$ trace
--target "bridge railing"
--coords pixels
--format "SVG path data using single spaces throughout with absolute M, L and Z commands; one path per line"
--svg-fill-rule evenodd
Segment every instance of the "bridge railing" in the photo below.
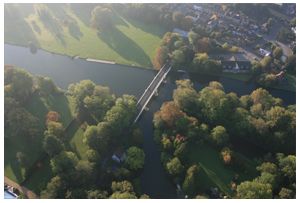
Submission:
M 165 78 L 167 74 L 168 74 L 172 67 L 170 66 L 168 70 L 164 73 L 162 77 L 157 84 L 153 90 L 144 104 L 141 109 L 134 121 L 135 124 L 139 118 L 144 110 L 146 106 L 152 97 L 154 93 L 158 88 L 162 82 Z
M 162 71 L 166 65 L 165 63 L 163 66 L 159 71 L 151 82 L 145 90 L 142 95 L 138 101 L 136 105 L 138 106 L 140 102 L 146 93 L 149 88 L 150 86 L 151 88 L 151 86 L 156 79 Z

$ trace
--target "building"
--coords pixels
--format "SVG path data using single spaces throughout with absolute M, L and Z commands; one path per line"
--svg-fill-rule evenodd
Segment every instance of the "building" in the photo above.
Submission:
M 251 69 L 251 65 L 250 61 L 244 60 L 237 60 L 235 56 L 234 56 L 227 60 L 221 60 L 222 67 L 224 72 L 230 72 L 234 73 L 249 72 Z
M 259 54 L 262 56 L 270 56 L 271 54 L 271 52 L 261 48 L 259 50 Z
M 177 33 L 181 36 L 185 38 L 188 38 L 188 32 L 185 31 L 177 28 L 174 28 L 173 31 L 175 33 Z

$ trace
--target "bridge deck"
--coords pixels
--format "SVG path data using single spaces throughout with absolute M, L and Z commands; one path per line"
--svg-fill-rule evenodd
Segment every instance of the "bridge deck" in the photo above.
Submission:
M 164 65 L 157 74 L 149 85 L 144 92 L 138 101 L 137 105 L 138 113 L 134 121 L 135 124 L 139 118 L 149 102 L 154 94 L 157 90 L 162 82 L 164 80 L 171 69 L 171 66 L 165 65 Z

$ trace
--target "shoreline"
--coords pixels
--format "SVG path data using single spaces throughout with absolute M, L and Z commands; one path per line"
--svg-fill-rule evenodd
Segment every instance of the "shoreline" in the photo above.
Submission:
M 81 59 L 89 62 L 96 63 L 104 64 L 109 65 L 118 65 L 125 66 L 131 68 L 135 68 L 149 71 L 156 72 L 158 71 L 153 68 L 149 67 L 137 66 L 133 64 L 125 64 L 119 63 L 112 61 L 100 59 L 88 58 L 81 57 L 76 55 L 72 56 L 65 54 L 58 53 L 51 51 L 49 51 L 40 47 L 39 47 L 36 49 L 40 50 L 53 54 L 68 57 L 72 59 L 72 60 Z M 222 73 L 223 74 L 218 75 L 214 74 L 204 74 L 210 76 L 222 77 L 234 80 L 243 81 L 241 82 L 246 82 L 245 80 L 241 79 L 234 78 L 229 76 L 227 76 Z M 290 92 L 296 93 L 296 89 L 295 91 L 276 87 L 269 87 L 266 89 L 272 89 Z M 28 46 L 14 43 L 8 42 L 4 42 L 4 46 L 6 43 L 7 45 L 23 47 L 24 48 L 29 48 Z M 194 72 L 190 72 L 188 73 L 192 73 Z

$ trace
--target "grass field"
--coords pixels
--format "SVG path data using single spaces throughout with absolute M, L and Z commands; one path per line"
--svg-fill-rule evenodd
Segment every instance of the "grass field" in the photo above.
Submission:
M 69 98 L 62 94 L 57 95 L 51 95 L 47 97 L 42 97 L 35 94 L 27 104 L 25 108 L 31 113 L 39 119 L 39 126 L 41 132 L 40 136 L 39 136 L 32 140 L 27 139 L 26 136 L 21 136 L 16 139 L 5 139 L 5 145 L 4 172 L 6 176 L 15 181 L 19 183 L 23 182 L 25 177 L 25 169 L 19 165 L 16 159 L 16 152 L 22 152 L 26 154 L 28 158 L 28 165 L 32 165 L 39 157 L 42 151 L 42 147 L 43 133 L 45 129 L 45 117 L 49 110 L 56 111 L 61 115 L 61 120 L 65 127 L 71 122 L 74 116 L 73 114 L 74 110 L 72 106 Z M 9 133 L 9 128 L 5 133 Z M 40 176 L 43 178 L 44 174 Z
M 295 92 L 296 92 L 296 78 L 295 76 L 290 74 L 286 74 L 287 83 L 283 84 L 281 84 L 274 86 L 274 88 L 284 90 Z
M 28 41 L 33 41 L 41 48 L 51 52 L 73 56 L 77 55 L 84 58 L 92 58 L 113 61 L 123 64 L 140 66 L 145 67 L 153 67 L 151 62 L 156 50 L 160 43 L 161 38 L 166 30 L 158 26 L 145 24 L 121 16 L 115 12 L 114 19 L 114 25 L 112 29 L 99 33 L 94 29 L 89 26 L 89 14 L 92 8 L 87 8 L 79 9 L 67 4 L 62 5 L 54 4 L 10 4 L 5 6 L 5 42 L 22 45 L 28 45 Z M 36 11 L 41 8 L 46 9 L 53 17 L 52 23 L 48 24 L 41 20 Z M 75 22 L 75 28 L 71 30 L 68 26 L 63 23 L 64 18 Z M 11 18 L 11 13 L 19 13 Z
M 222 162 L 220 158 L 219 152 L 215 149 L 207 145 L 201 146 L 195 146 L 191 147 L 189 154 L 189 162 L 194 164 L 198 164 L 202 169 L 199 176 L 199 180 L 197 180 L 198 185 L 197 188 L 200 188 L 203 192 L 211 187 L 217 186 L 221 191 L 230 196 L 232 193 L 230 186 L 230 182 L 234 179 L 235 174 L 239 174 L 241 180 L 251 179 L 254 174 L 255 170 L 255 166 L 249 159 L 248 171 L 246 172 L 236 171 L 231 168 L 225 166 Z
M 249 73 L 235 73 L 223 72 L 221 76 L 228 78 L 234 79 L 237 80 L 246 82 L 247 81 L 251 78 L 251 74 Z

